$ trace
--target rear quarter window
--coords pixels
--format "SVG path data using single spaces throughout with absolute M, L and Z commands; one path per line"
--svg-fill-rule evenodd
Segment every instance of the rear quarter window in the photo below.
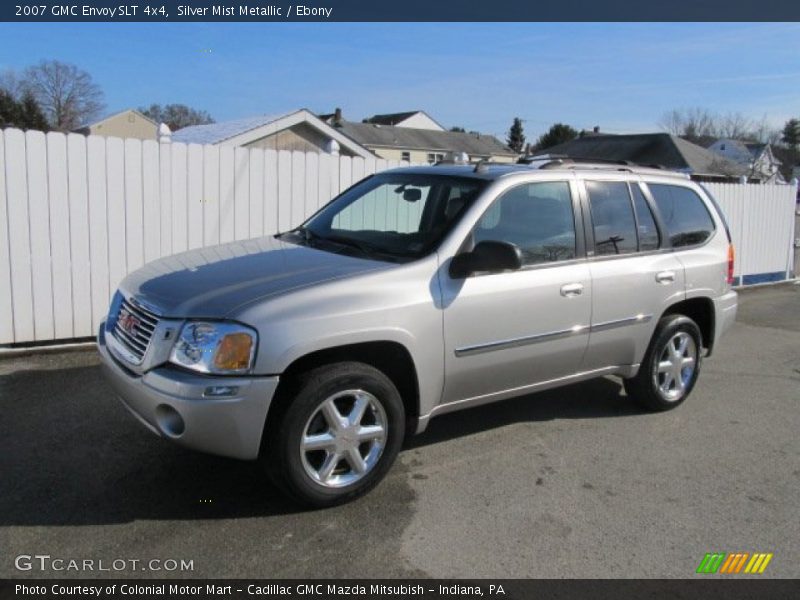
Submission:
M 673 247 L 683 247 L 696 245 L 704 243 L 714 232 L 715 228 L 713 219 L 704 202 L 698 194 L 688 187 L 665 184 L 659 184 L 647 183 L 665 226 L 670 240 Z

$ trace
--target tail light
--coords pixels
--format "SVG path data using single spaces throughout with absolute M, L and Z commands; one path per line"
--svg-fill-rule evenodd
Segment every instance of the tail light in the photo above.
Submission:
M 729 244 L 728 251 L 727 277 L 727 282 L 730 286 L 734 281 L 734 273 L 735 253 L 733 244 Z

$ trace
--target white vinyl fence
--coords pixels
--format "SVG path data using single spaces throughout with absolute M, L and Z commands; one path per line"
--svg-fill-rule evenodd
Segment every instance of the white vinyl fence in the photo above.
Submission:
M 783 280 L 792 277 L 794 255 L 795 213 L 797 190 L 796 185 L 755 185 L 724 183 L 706 183 L 705 187 L 717 200 L 728 220 L 735 249 L 735 276 L 737 285 L 747 285 Z
M 110 298 L 123 276 L 151 260 L 193 248 L 272 234 L 295 226 L 342 190 L 367 175 L 401 163 L 320 154 L 157 142 L 7 129 L 0 132 L 0 344 L 67 339 L 92 336 L 107 312 Z
M 188 249 L 267 235 L 296 226 L 336 194 L 368 174 L 398 165 L 389 161 L 334 156 L 323 154 L 180 144 L 55 133 L 25 132 L 8 128 L 0 132 L 0 344 L 73 339 L 93 335 L 105 315 L 111 296 L 124 275 L 152 260 Z M 737 252 L 737 273 L 746 285 L 750 276 L 786 278 L 791 268 L 791 241 L 793 237 L 794 188 L 787 186 L 755 186 L 716 184 L 709 186 L 729 216 Z M 391 217 L 411 224 L 419 216 L 410 213 Z M 370 215 L 349 216 L 369 220 Z

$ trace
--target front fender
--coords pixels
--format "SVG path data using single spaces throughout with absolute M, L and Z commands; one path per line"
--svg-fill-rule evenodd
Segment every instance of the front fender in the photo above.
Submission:
M 288 348 L 281 354 L 274 359 L 273 364 L 279 373 L 283 372 L 293 363 L 302 357 L 318 351 L 329 350 L 355 344 L 373 342 L 394 342 L 403 346 L 408 352 L 411 357 L 417 371 L 419 371 L 419 363 L 416 350 L 417 341 L 411 333 L 400 328 L 364 328 L 364 329 L 334 334 L 324 335 L 311 339 L 306 339 L 299 341 Z

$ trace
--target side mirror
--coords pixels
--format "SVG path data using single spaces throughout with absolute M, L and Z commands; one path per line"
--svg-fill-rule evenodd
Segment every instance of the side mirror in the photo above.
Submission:
M 478 243 L 471 252 L 462 253 L 454 257 L 451 261 L 449 269 L 451 277 L 458 279 L 465 278 L 477 272 L 487 272 L 492 273 L 520 269 L 522 265 L 522 257 L 520 249 L 512 243 L 486 240 Z
M 406 188 L 403 192 L 403 199 L 408 202 L 414 203 L 420 200 L 422 196 L 422 190 L 418 188 Z

